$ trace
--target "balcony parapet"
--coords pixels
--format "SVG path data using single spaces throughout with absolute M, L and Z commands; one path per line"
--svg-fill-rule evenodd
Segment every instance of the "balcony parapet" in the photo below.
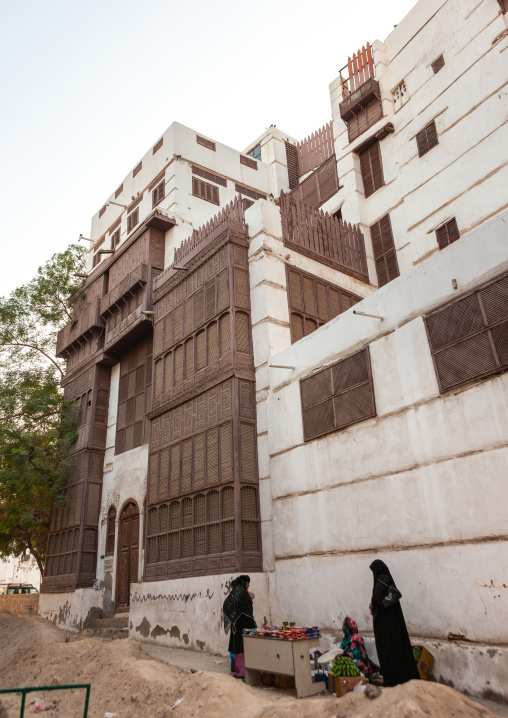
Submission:
M 131 272 L 115 287 L 101 299 L 100 308 L 100 312 L 101 316 L 107 315 L 113 312 L 122 305 L 123 301 L 127 298 L 134 295 L 137 290 L 148 282 L 148 265 L 145 263 L 141 263 Z
M 381 98 L 380 89 L 378 81 L 371 77 L 341 102 L 339 106 L 341 119 L 346 122 L 356 114 L 359 108 L 364 107 L 374 100 Z
M 100 299 L 97 298 L 86 306 L 76 317 L 58 332 L 57 339 L 56 356 L 63 358 L 74 348 L 83 344 L 94 334 L 101 330 L 105 327 L 105 323 L 100 314 Z

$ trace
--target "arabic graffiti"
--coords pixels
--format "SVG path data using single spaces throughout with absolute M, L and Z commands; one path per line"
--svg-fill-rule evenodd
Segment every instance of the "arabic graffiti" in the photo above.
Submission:
M 486 604 L 482 595 L 481 594 L 480 589 L 492 589 L 495 591 L 508 588 L 508 585 L 505 583 L 501 583 L 498 585 L 491 579 L 489 583 L 482 582 L 481 579 L 475 579 L 475 583 L 479 597 L 484 607 L 484 614 L 488 613 Z M 494 594 L 493 599 L 502 597 L 500 593 L 498 594 Z
M 181 601 L 185 603 L 196 599 L 203 598 L 210 600 L 214 597 L 214 593 L 207 589 L 205 593 L 201 591 L 192 593 L 185 593 L 165 594 L 161 593 L 157 594 L 153 594 L 149 593 L 145 594 L 140 594 L 136 591 L 131 596 L 131 601 L 143 603 L 144 602 L 161 600 L 174 601 Z

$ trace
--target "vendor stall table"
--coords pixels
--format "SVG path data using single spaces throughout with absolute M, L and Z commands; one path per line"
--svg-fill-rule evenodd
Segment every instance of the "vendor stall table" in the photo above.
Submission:
M 297 698 L 307 697 L 322 692 L 326 688 L 324 683 L 320 682 L 314 683 L 312 679 L 310 659 L 311 650 L 319 646 L 319 638 L 306 638 L 298 640 L 282 640 L 274 638 L 251 636 L 244 636 L 245 672 L 245 682 L 251 686 L 259 681 L 261 672 L 273 673 L 294 676 Z

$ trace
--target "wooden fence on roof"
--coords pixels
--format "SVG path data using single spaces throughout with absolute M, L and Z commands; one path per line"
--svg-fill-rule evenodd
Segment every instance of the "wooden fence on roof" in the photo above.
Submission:
M 280 198 L 280 205 L 282 221 L 283 239 L 285 246 L 368 283 L 369 283 L 364 238 L 360 228 L 343 221 L 321 210 L 310 206 L 283 193 Z
M 374 77 L 374 65 L 371 45 L 368 42 L 367 45 L 362 47 L 358 52 L 348 59 L 349 85 L 349 92 L 352 93 L 369 79 Z
M 328 159 L 334 154 L 333 126 L 331 121 L 296 145 L 298 160 L 298 174 L 301 176 L 320 165 Z

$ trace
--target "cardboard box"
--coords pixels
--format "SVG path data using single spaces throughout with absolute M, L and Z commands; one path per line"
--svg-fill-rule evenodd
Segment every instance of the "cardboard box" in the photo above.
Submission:
M 432 669 L 434 661 L 433 655 L 423 646 L 415 645 L 414 648 L 421 648 L 422 652 L 419 660 L 417 663 L 419 673 L 422 680 L 428 680 L 431 674 Z
M 338 676 L 337 678 L 334 674 L 329 672 L 328 675 L 328 691 L 335 694 L 339 697 L 341 697 L 347 693 L 353 691 L 355 686 L 359 683 L 368 683 L 367 679 L 361 676 L 353 677 Z

